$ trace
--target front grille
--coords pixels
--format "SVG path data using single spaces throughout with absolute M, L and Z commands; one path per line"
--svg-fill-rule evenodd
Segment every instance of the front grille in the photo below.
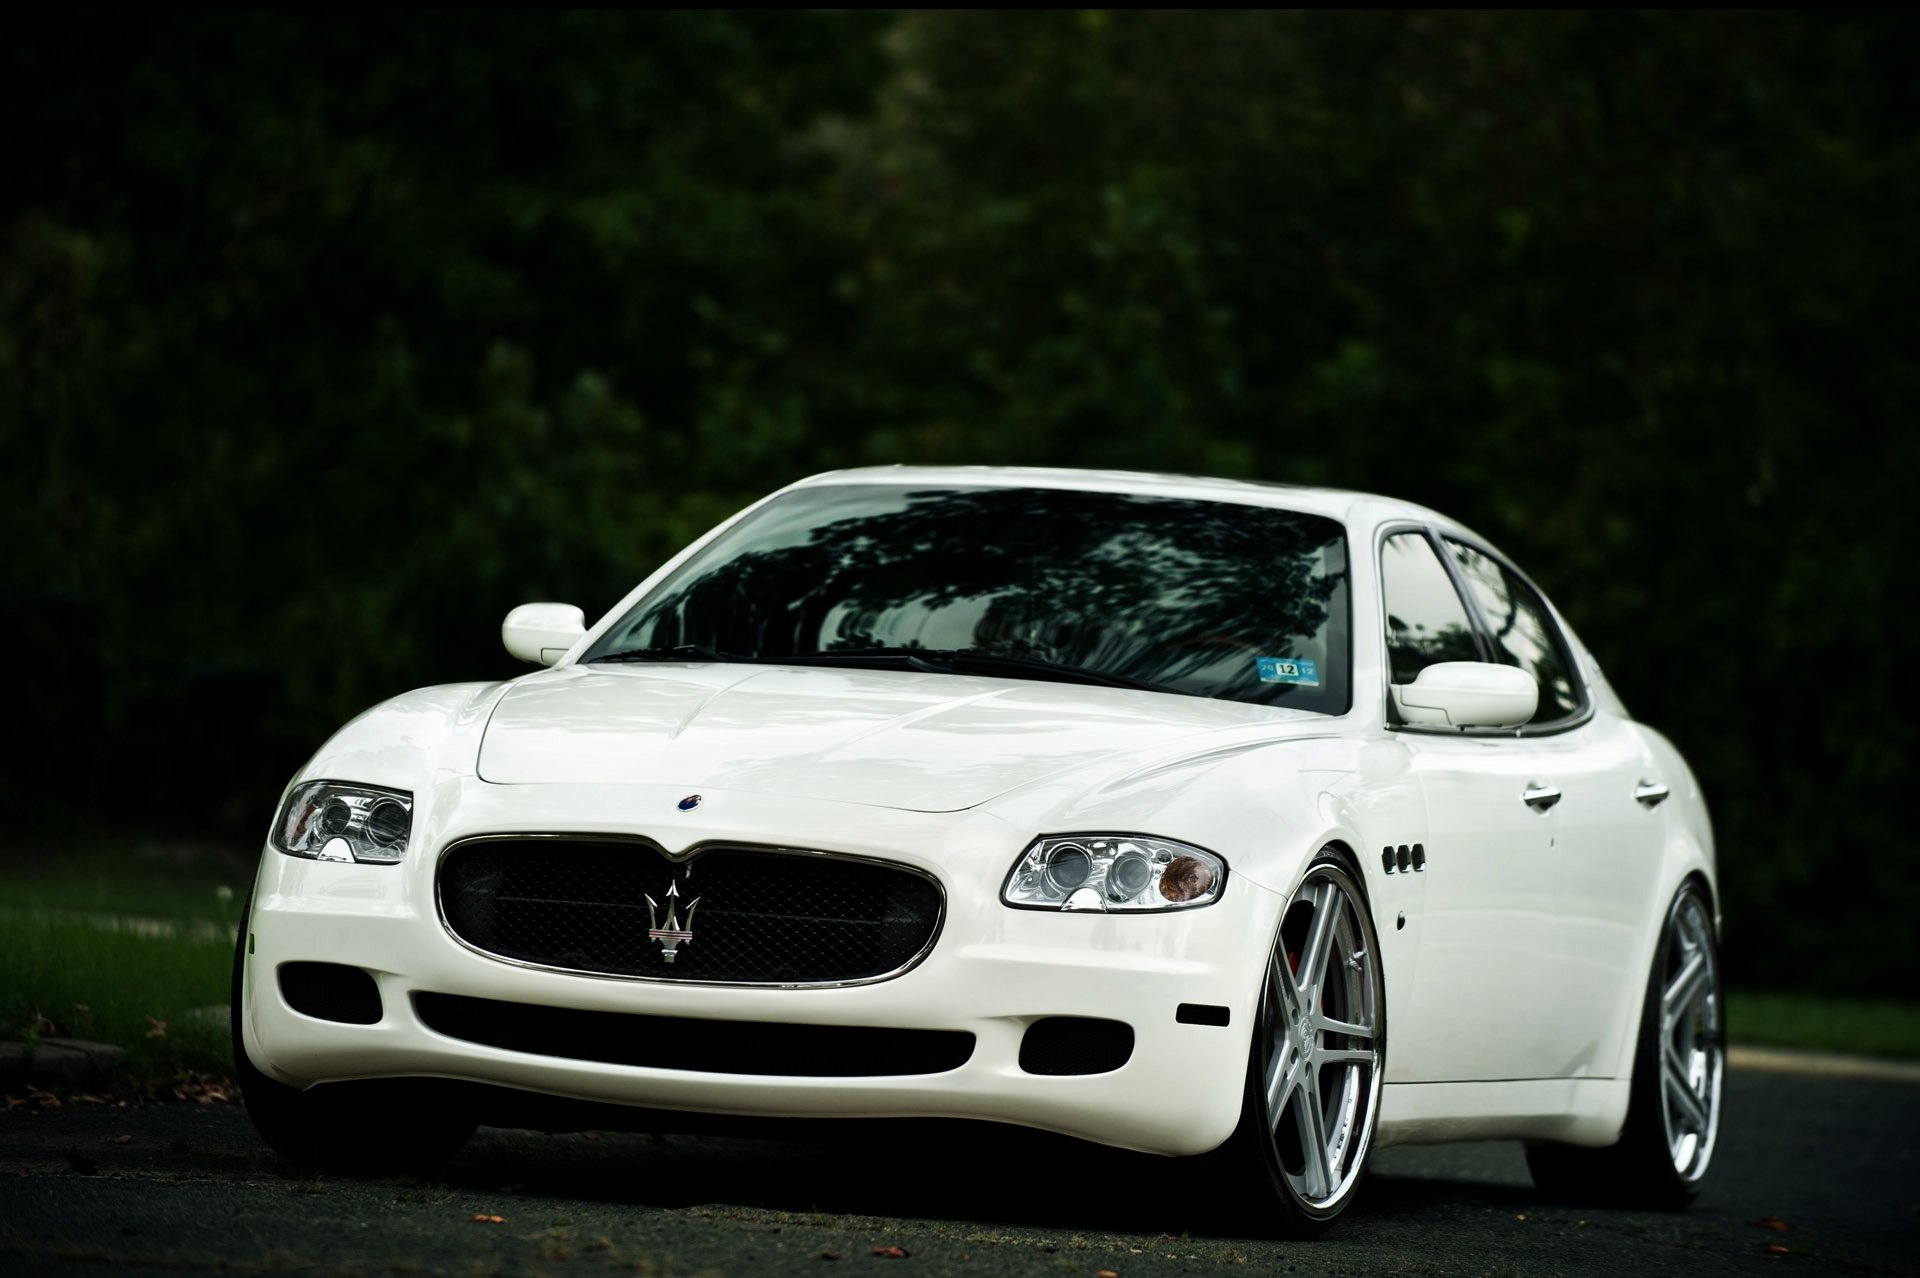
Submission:
M 415 993 L 414 1006 L 423 1023 L 446 1036 L 505 1049 L 556 1057 L 653 1068 L 735 1074 L 823 1077 L 869 1077 L 942 1073 L 962 1066 L 973 1054 L 974 1034 L 959 1031 L 728 1021 L 577 1010 L 437 993 Z
M 455 845 L 440 866 L 440 901 L 448 928 L 480 951 L 526 963 L 575 971 L 691 982 L 762 984 L 814 984 L 870 980 L 900 972 L 926 951 L 940 927 L 941 891 L 929 878 L 905 868 L 818 855 L 725 847 L 709 848 L 677 866 L 652 845 L 638 840 L 490 839 Z M 683 934 L 663 939 L 648 935 L 657 928 Z
M 294 1010 L 311 1017 L 341 1023 L 371 1025 L 382 1020 L 383 1006 L 375 978 L 363 969 L 334 963 L 301 961 L 281 964 L 278 969 L 278 981 L 283 998 Z

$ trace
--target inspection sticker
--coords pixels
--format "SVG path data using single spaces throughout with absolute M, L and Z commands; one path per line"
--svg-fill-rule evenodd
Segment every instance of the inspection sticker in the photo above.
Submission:
M 1318 676 L 1316 663 L 1311 660 L 1292 658 L 1255 657 L 1258 679 L 1262 682 L 1291 684 L 1309 686 L 1318 686 L 1320 681 Z

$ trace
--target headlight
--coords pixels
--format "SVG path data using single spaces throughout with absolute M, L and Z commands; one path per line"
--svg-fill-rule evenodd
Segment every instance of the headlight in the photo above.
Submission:
M 272 842 L 281 853 L 313 859 L 386 864 L 397 863 L 405 854 L 410 833 L 412 794 L 370 786 L 326 781 L 305 783 L 293 789 L 274 827 Z
M 1046 836 L 1035 841 L 1016 863 L 1001 893 L 1004 904 L 1026 908 L 1103 911 L 1159 911 L 1209 905 L 1223 892 L 1227 869 L 1225 862 L 1213 853 L 1171 840 L 1135 835 Z

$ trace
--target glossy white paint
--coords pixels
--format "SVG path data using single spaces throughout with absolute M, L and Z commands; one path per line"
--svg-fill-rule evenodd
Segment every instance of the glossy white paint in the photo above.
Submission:
M 508 614 L 502 625 L 502 641 L 508 652 L 516 658 L 536 665 L 550 666 L 564 657 L 585 632 L 585 618 L 581 609 L 571 604 L 544 602 L 519 605 Z
M 1538 700 L 1539 686 L 1530 673 L 1511 667 L 1475 662 L 1439 662 L 1420 671 L 1409 685 L 1392 685 L 1390 691 L 1404 723 L 1461 727 L 1492 727 L 1524 724 L 1534 716 Z
M 1389 1023 L 1381 1143 L 1511 1136 L 1606 1144 L 1624 1117 L 1635 1013 L 1664 905 L 1689 874 L 1713 884 L 1713 843 L 1696 783 L 1666 740 L 1632 721 L 1573 636 L 1594 713 L 1582 724 L 1543 738 L 1409 730 L 1390 723 L 1375 534 L 1384 524 L 1421 526 L 1472 539 L 1470 531 L 1418 506 L 1357 494 L 1169 477 L 1027 470 L 879 468 L 818 477 L 805 483 L 1001 484 L 1168 494 L 1311 511 L 1346 521 L 1352 553 L 1353 709 L 1337 717 L 1144 692 L 958 675 L 749 665 L 579 666 L 570 655 L 517 681 L 416 690 L 374 708 L 340 730 L 294 778 L 357 781 L 415 794 L 413 846 L 397 867 L 308 862 L 266 850 L 259 868 L 242 1029 L 250 1053 L 271 1076 L 290 1085 L 413 1073 L 486 1081 L 559 1095 L 733 1114 L 980 1116 L 1170 1155 L 1202 1152 L 1223 1140 L 1237 1121 L 1255 1003 L 1282 906 L 1312 856 L 1331 843 L 1352 851 L 1379 933 Z M 644 834 L 671 852 L 714 839 L 777 844 L 891 859 L 935 875 L 947 894 L 945 930 L 926 960 L 903 976 L 849 989 L 741 989 L 584 977 L 507 965 L 462 947 L 438 921 L 433 895 L 438 854 L 452 839 L 492 832 Z M 972 1029 L 980 1044 L 972 1061 L 947 1075 L 861 1080 L 715 1075 L 609 1066 L 483 1048 L 432 1034 L 412 1017 L 410 993 L 435 991 L 585 1008 L 751 1020 Z M 1218 904 L 1188 912 L 1131 916 L 1010 910 L 997 897 L 1008 867 L 1037 834 L 1136 831 L 1200 844 L 1228 861 L 1229 885 Z M 1016 1065 L 1021 1030 L 1039 1015 L 1115 1016 L 1136 1025 L 1136 1055 L 1114 1074 L 1073 1078 L 1027 1076 Z M 261 974 L 297 958 L 357 963 L 376 974 L 388 1012 L 377 1026 L 334 1025 L 293 1013 Z M 567 638 L 565 618 L 530 616 L 509 649 L 538 661 Z M 658 571 L 567 648 L 579 653 L 703 540 Z M 1217 1003 L 1232 1010 L 1227 1028 L 1175 1023 L 1179 1002 Z M 1420 843 L 1425 869 L 1387 873 L 1380 851 Z M 1642 781 L 1667 784 L 1671 797 L 1652 809 L 1631 796 Z M 1522 799 L 1537 784 L 1560 789 L 1560 802 L 1540 812 Z M 676 800 L 694 790 L 706 801 L 682 813 Z
M 1185 741 L 1232 729 L 1266 725 L 1279 734 L 1308 731 L 1320 716 L 1265 707 L 1128 690 L 936 673 L 746 665 L 573 666 L 517 682 L 495 709 L 478 765 L 481 779 L 500 784 L 549 783 L 620 784 L 641 778 L 701 789 L 727 788 L 927 811 L 963 810 L 1058 772 Z

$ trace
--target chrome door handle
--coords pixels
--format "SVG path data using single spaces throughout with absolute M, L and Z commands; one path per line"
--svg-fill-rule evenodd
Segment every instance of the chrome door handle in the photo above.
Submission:
M 1640 803 L 1649 809 L 1654 808 L 1669 797 L 1670 790 L 1664 783 L 1643 780 L 1634 788 L 1633 797 Z
M 1535 782 L 1528 785 L 1522 792 L 1521 797 L 1524 803 L 1539 812 L 1546 812 L 1559 802 L 1562 796 L 1561 791 L 1556 787 Z

